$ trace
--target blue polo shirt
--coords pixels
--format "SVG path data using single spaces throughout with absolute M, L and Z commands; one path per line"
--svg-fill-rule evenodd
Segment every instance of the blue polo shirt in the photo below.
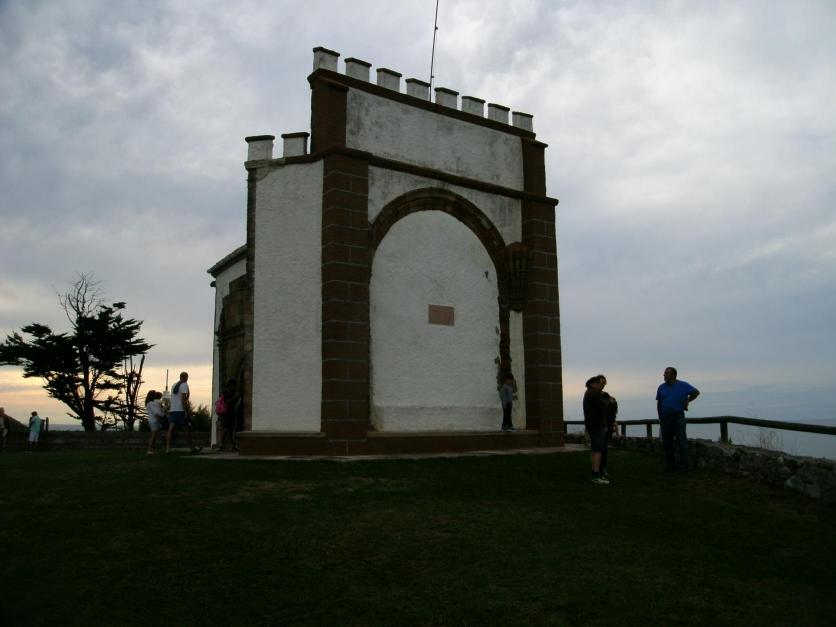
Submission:
M 672 384 L 662 383 L 657 390 L 656 400 L 660 402 L 661 414 L 683 413 L 690 394 L 698 390 L 686 382 L 681 380 L 677 380 Z

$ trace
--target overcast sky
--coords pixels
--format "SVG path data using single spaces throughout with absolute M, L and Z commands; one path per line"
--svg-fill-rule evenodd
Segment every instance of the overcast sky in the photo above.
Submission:
M 560 199 L 557 215 L 566 417 L 577 418 L 584 380 L 599 371 L 608 374 L 611 390 L 636 417 L 651 417 L 663 366 L 678 365 L 681 377 L 702 389 L 701 416 L 740 412 L 741 403 L 766 417 L 782 392 L 794 391 L 824 417 L 836 418 L 836 359 L 836 13 L 835 2 L 629 2 L 441 0 L 434 84 L 533 114 L 537 138 L 545 142 L 549 195 Z M 320 45 L 379 66 L 428 81 L 435 1 L 223 1 L 63 2 L 0 0 L 0 333 L 4 336 L 35 320 L 66 329 L 55 293 L 67 290 L 78 272 L 94 272 L 109 301 L 127 301 L 127 314 L 145 321 L 142 335 L 153 344 L 146 366 L 147 387 L 162 387 L 166 371 L 189 370 L 197 402 L 210 402 L 213 295 L 207 268 L 245 241 L 245 136 L 309 131 L 311 49 Z M 0 405 L 17 418 L 35 409 L 58 420 L 65 410 L 13 367 L 1 367 Z M 800 417 L 796 403 L 788 403 L 785 418 Z

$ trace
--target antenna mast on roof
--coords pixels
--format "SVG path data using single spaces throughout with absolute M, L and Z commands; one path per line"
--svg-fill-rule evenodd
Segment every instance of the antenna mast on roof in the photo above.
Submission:
M 432 90 L 432 87 L 434 76 L 433 72 L 434 68 L 434 58 L 436 39 L 438 28 L 437 26 L 438 10 L 440 0 L 436 0 L 436 5 L 435 18 L 434 25 L 433 40 L 431 57 L 430 80 L 430 90 Z

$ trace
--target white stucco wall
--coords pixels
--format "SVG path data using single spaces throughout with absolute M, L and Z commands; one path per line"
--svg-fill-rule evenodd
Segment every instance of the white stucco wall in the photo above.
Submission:
M 446 190 L 461 196 L 475 205 L 488 217 L 500 233 L 506 244 L 522 240 L 521 219 L 521 204 L 520 200 L 447 183 L 433 179 L 376 167 L 369 167 L 369 221 L 373 222 L 385 206 L 400 196 L 412 190 L 423 188 L 437 188 Z
M 515 189 L 523 189 L 523 172 L 521 140 L 518 136 L 416 107 L 356 89 L 350 89 L 347 98 L 347 146 L 367 151 L 377 155 Z
M 254 329 L 252 430 L 304 431 L 320 432 L 321 424 L 321 211 L 323 165 L 319 163 L 290 165 L 271 170 L 257 185 L 254 281 Z
M 379 431 L 452 430 L 496 430 L 501 425 L 501 412 L 496 385 L 497 359 L 499 355 L 498 291 L 494 266 L 486 250 L 470 229 L 447 213 L 427 211 L 409 215 L 397 222 L 383 239 L 374 256 L 370 287 L 371 309 L 371 386 L 372 422 Z M 428 325 L 427 314 L 429 304 L 455 307 L 455 326 Z
M 215 278 L 215 309 L 213 329 L 217 331 L 222 311 L 223 299 L 229 294 L 229 287 L 231 282 L 245 274 L 246 270 L 246 257 L 242 258 L 219 273 Z M 216 336 L 214 332 L 212 336 L 213 346 L 213 363 L 212 396 L 210 409 L 213 425 L 216 418 L 214 411 L 214 400 L 218 398 L 222 387 L 219 358 L 219 351 Z M 216 439 L 216 432 L 214 427 L 211 431 L 212 444 Z

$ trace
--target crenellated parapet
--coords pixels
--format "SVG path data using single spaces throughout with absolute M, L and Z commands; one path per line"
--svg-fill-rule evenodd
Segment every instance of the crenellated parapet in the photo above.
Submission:
M 377 73 L 377 86 L 410 96 L 425 101 L 430 101 L 430 84 L 417 78 L 405 78 L 405 92 L 401 92 L 400 85 L 402 74 L 388 68 L 378 68 Z M 438 87 L 433 90 L 435 94 L 435 103 L 441 106 L 459 110 L 470 115 L 485 118 L 485 100 L 472 96 L 462 96 L 459 104 L 459 92 L 446 87 Z M 494 103 L 487 103 L 487 119 L 492 120 L 531 132 L 533 132 L 533 115 L 513 110 L 503 105 Z M 339 53 L 323 47 L 314 48 L 313 70 L 323 69 L 339 73 Z M 352 78 L 369 82 L 371 63 L 352 57 L 344 60 L 344 74 Z
M 445 115 L 454 115 L 460 119 L 517 134 L 533 139 L 534 135 L 532 115 L 470 95 L 463 95 L 447 87 L 437 87 L 433 89 L 427 81 L 412 77 L 403 79 L 403 74 L 383 66 L 372 72 L 372 63 L 353 57 L 344 59 L 342 72 L 340 72 L 340 53 L 320 46 L 313 49 L 313 77 L 331 72 L 340 76 L 330 76 L 331 82 L 340 81 L 353 86 L 363 88 L 388 98 L 395 98 L 403 103 L 430 109 Z M 280 155 L 274 155 L 274 135 L 259 135 L 245 138 L 249 144 L 247 161 L 261 161 L 305 156 L 329 145 L 348 145 L 341 135 L 334 137 L 331 132 L 344 126 L 343 107 L 333 110 L 334 98 L 318 99 L 321 103 L 318 117 L 315 96 L 314 108 L 313 139 L 310 132 L 296 132 L 281 134 L 283 145 Z M 340 85 L 330 85 L 338 90 Z M 372 82 L 372 76 L 376 76 L 376 81 Z

